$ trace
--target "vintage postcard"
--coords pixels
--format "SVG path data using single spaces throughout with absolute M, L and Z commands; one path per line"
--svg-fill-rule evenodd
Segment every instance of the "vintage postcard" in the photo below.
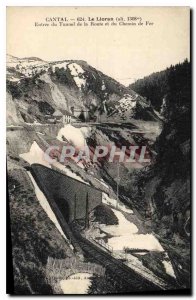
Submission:
M 190 215 L 191 207 L 191 77 L 190 44 L 190 7 L 29 7 L 7 7 L 7 130 L 8 248 L 7 262 L 8 266 L 7 293 L 16 295 L 85 294 L 91 295 L 132 294 L 182 294 L 191 292 L 191 259 L 190 255 L 191 223 Z

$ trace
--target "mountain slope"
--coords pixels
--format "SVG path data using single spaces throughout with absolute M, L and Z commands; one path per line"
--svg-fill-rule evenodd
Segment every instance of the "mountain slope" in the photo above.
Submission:
M 68 60 L 52 62 L 46 62 L 38 58 L 33 57 L 20 59 L 7 54 L 7 91 L 12 97 L 17 109 L 25 122 L 34 122 L 47 123 L 46 115 L 52 116 L 54 112 L 58 110 L 64 114 L 67 112 L 78 117 L 81 111 L 87 111 L 87 120 L 99 120 L 99 116 L 104 121 L 113 121 L 114 118 L 118 118 L 120 122 L 129 122 L 131 118 L 155 121 L 159 119 L 150 105 L 140 96 L 133 91 L 127 88 L 115 80 L 92 67 L 87 62 L 74 60 Z

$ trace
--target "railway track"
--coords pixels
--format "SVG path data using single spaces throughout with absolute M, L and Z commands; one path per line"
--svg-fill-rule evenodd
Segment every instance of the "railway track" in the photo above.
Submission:
M 118 280 L 127 284 L 127 285 L 131 291 L 143 291 L 141 290 L 150 291 L 158 291 L 167 289 L 171 288 L 164 283 L 162 284 L 158 284 L 151 281 L 141 275 L 132 269 L 125 265 L 122 261 L 118 260 L 113 257 L 108 253 L 101 249 L 85 238 L 79 233 L 75 230 L 72 229 L 77 241 L 84 252 L 95 259 L 99 263 L 102 265 L 116 277 L 118 277 Z

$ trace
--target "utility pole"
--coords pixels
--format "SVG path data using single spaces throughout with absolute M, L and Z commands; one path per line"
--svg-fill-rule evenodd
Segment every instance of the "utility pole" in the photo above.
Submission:
M 87 191 L 86 200 L 86 209 L 85 224 L 85 228 L 89 228 L 89 204 L 88 193 Z
M 119 172 L 119 168 L 120 166 L 118 161 L 117 163 L 117 179 L 116 177 L 117 185 L 117 195 L 116 208 L 118 208 L 119 198 L 119 187 L 120 179 Z
M 75 193 L 74 202 L 74 220 L 76 220 L 76 205 L 77 197 Z

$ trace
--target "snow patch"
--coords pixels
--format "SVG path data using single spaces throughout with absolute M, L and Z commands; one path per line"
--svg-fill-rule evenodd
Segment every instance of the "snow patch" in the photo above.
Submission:
M 18 58 L 7 55 L 7 63 L 6 61 L 7 67 L 11 67 L 16 69 L 17 72 L 19 72 L 27 77 L 31 77 L 36 74 L 40 73 L 42 71 L 47 71 L 49 67 L 49 64 L 46 62 L 35 58 Z M 13 79 L 12 80 L 13 82 Z
M 86 78 L 84 76 L 84 71 L 81 66 L 75 63 L 72 63 L 68 65 L 68 67 L 75 82 L 79 89 L 82 89 L 80 88 L 85 87 L 86 83 Z
M 83 74 L 84 72 L 84 71 L 81 66 L 76 63 L 71 63 L 73 64 L 69 64 L 69 66 L 68 66 L 71 72 L 71 75 L 74 76 L 78 76 L 78 74 Z
M 37 143 L 38 142 L 34 141 L 31 147 L 29 152 L 18 155 L 30 164 L 32 164 L 37 163 L 50 168 L 50 166 L 49 162 L 45 160 L 44 155 L 44 153 Z
M 112 237 L 108 239 L 108 245 L 114 249 L 112 250 L 119 250 L 123 251 L 124 248 L 133 248 L 150 250 L 155 251 L 164 251 L 164 250 L 158 241 L 153 235 L 154 234 L 138 234 L 138 229 L 136 225 L 131 222 L 128 221 L 123 214 L 115 209 L 112 209 L 112 210 L 118 219 L 118 225 L 114 225 L 108 226 L 104 225 L 100 225 L 100 229 L 107 233 L 112 235 Z
M 64 141 L 64 138 L 71 144 L 76 147 L 81 149 L 82 148 L 87 145 L 86 142 L 86 137 L 87 137 L 89 133 L 89 129 L 86 127 L 81 128 L 77 128 L 71 125 L 72 124 L 68 124 L 61 128 L 59 132 L 58 131 L 57 139 L 61 141 Z
M 31 147 L 29 152 L 18 155 L 30 164 L 38 163 L 49 168 L 51 168 L 51 166 L 53 166 L 58 169 L 62 171 L 66 175 L 81 182 L 83 182 L 88 185 L 89 185 L 89 183 L 84 181 L 81 177 L 77 175 L 65 166 L 58 162 L 54 160 L 52 163 L 49 163 L 45 158 L 44 152 L 42 150 L 36 142 L 34 141 Z
M 58 69 L 64 68 L 66 71 L 67 67 L 67 64 L 68 66 L 69 62 L 63 62 L 61 63 L 57 63 L 52 65 L 52 71 L 55 72 L 55 68 L 60 68 Z
M 103 92 L 106 88 L 104 81 L 103 79 L 102 81 L 102 85 L 101 89 Z
M 165 260 L 163 261 L 162 261 L 167 274 L 174 278 L 176 278 L 172 265 L 170 261 Z
M 16 82 L 20 81 L 20 78 L 14 78 L 13 76 L 9 78 L 9 81 Z
M 121 117 L 129 117 L 133 115 L 133 109 L 135 108 L 137 101 L 137 95 L 134 96 L 134 97 L 128 94 L 125 94 L 124 97 L 119 100 L 117 105 L 115 105 L 115 108 L 118 112 Z
M 86 273 L 77 273 L 73 275 L 72 275 L 67 279 L 66 280 L 62 280 L 60 283 L 61 288 L 64 294 L 87 294 L 88 292 L 88 290 L 91 284 L 91 280 L 90 279 L 92 276 L 92 274 Z

